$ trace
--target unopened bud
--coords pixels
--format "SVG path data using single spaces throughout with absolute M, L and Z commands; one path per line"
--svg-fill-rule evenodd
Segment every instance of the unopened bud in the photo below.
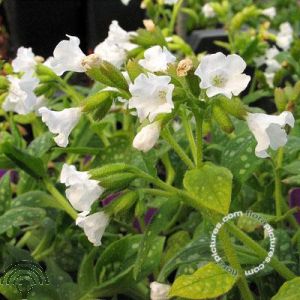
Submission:
M 87 71 L 93 68 L 99 67 L 102 61 L 98 54 L 92 54 L 87 56 L 82 60 L 82 65 L 85 71 Z
M 40 56 L 35 56 L 34 59 L 37 63 L 43 63 L 45 61 L 44 57 Z
M 147 31 L 152 32 L 154 32 L 156 28 L 154 22 L 150 19 L 146 19 L 142 21 L 144 22 L 143 23 Z
M 181 77 L 187 76 L 189 71 L 193 69 L 193 63 L 191 59 L 189 58 L 187 58 L 180 61 L 177 67 L 177 75 Z

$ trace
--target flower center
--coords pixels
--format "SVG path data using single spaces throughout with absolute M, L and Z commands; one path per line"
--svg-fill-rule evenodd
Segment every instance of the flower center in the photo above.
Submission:
M 160 100 L 162 103 L 166 102 L 166 98 L 167 94 L 166 91 L 159 91 L 158 95 Z
M 212 79 L 212 82 L 214 86 L 219 87 L 224 87 L 224 86 L 226 82 L 226 78 L 222 75 L 218 74 L 219 75 L 215 75 Z

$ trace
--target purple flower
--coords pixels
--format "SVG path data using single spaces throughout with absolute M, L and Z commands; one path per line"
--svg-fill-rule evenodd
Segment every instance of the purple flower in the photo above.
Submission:
M 289 203 L 291 208 L 298 207 L 300 210 L 300 188 L 293 188 L 289 193 Z M 294 215 L 298 223 L 300 224 L 300 211 L 299 211 L 294 214 Z
M 1 169 L 0 170 L 0 178 L 1 178 L 6 174 L 7 170 Z

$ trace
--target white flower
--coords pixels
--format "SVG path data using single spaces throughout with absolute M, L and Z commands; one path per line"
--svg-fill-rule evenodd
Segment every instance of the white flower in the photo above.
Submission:
M 117 21 L 112 21 L 112 22 L 109 28 L 108 37 L 101 43 L 95 47 L 94 52 L 96 54 L 103 60 L 107 61 L 119 68 L 125 61 L 127 56 L 127 52 L 137 47 L 136 45 L 130 42 L 130 38 L 134 35 L 134 33 L 123 30 L 119 25 Z
M 157 282 L 151 282 L 150 286 L 151 292 L 150 296 L 151 300 L 165 300 L 169 299 L 168 295 L 170 290 L 170 286 L 166 284 L 162 284 Z
M 133 84 L 130 84 L 129 89 L 132 97 L 129 101 L 129 109 L 136 108 L 138 116 L 141 122 L 147 118 L 152 122 L 158 114 L 165 113 L 170 113 L 174 107 L 172 99 L 172 94 L 174 89 L 174 85 L 170 84 L 171 78 L 170 76 L 157 76 L 148 72 L 148 77 L 144 74 L 140 74 L 135 80 Z
M 281 66 L 277 60 L 275 58 L 279 53 L 278 49 L 274 46 L 273 47 L 267 50 L 266 53 L 266 59 L 265 63 L 267 66 L 266 71 L 267 73 L 271 73 L 275 72 L 281 68 Z
M 266 82 L 270 88 L 274 88 L 274 83 L 273 83 L 275 75 L 275 73 L 273 72 L 267 73 L 269 72 L 264 72 L 264 77 L 265 75 Z
M 138 46 L 130 42 L 131 37 L 136 33 L 126 31 L 120 27 L 118 21 L 113 20 L 109 28 L 109 31 L 108 36 L 106 40 L 107 41 L 111 44 L 117 45 L 123 49 L 129 51 L 137 47 Z
M 176 61 L 176 57 L 171 54 L 166 47 L 154 46 L 145 51 L 144 54 L 144 59 L 139 60 L 139 64 L 146 69 L 152 72 L 166 71 L 168 67 L 168 64 L 172 63 Z
M 121 0 L 122 3 L 127 6 L 131 0 Z
M 87 172 L 81 172 L 76 170 L 75 166 L 66 164 L 64 164 L 61 173 L 60 178 L 60 182 L 64 184 L 68 187 L 66 191 L 66 195 L 72 206 L 78 211 L 85 211 L 89 212 L 93 203 L 100 197 L 104 190 L 100 185 L 99 187 L 99 182 L 95 180 L 90 179 L 90 174 Z
M 159 138 L 161 127 L 161 126 L 160 122 L 156 121 L 156 122 L 150 124 L 142 128 L 140 132 L 138 132 L 133 141 L 133 147 L 144 152 L 147 152 L 154 147 Z
M 22 115 L 27 114 L 35 110 L 39 101 L 34 92 L 35 88 L 38 86 L 39 80 L 26 74 L 21 78 L 9 75 L 7 78 L 10 83 L 9 92 L 2 105 L 3 111 L 13 111 L 17 113 Z
M 231 100 L 232 94 L 236 96 L 240 94 L 247 86 L 251 78 L 247 75 L 242 73 L 246 67 L 245 61 L 239 56 L 235 54 L 230 55 L 226 56 L 223 53 L 219 52 L 214 54 L 204 56 L 202 59 L 200 64 L 196 70 L 195 75 L 199 76 L 201 80 L 200 85 L 200 89 L 207 89 L 206 93 L 208 97 L 212 97 L 219 94 L 223 94 Z
M 108 226 L 109 222 L 109 216 L 103 212 L 98 212 L 88 216 L 86 216 L 87 212 L 83 212 L 82 214 L 79 214 L 76 220 L 76 224 L 83 229 L 85 234 L 90 242 L 94 244 L 94 246 L 99 246 L 102 244 L 101 241 L 103 235 L 107 226 Z
M 206 3 L 202 8 L 202 12 L 206 18 L 212 18 L 216 16 L 216 14 L 213 8 L 210 3 Z
M 267 8 L 263 10 L 262 9 L 262 14 L 270 18 L 271 19 L 273 19 L 276 15 L 276 8 L 274 7 L 270 7 L 268 8 Z
M 285 51 L 289 49 L 291 44 L 293 40 L 293 29 L 290 24 L 291 23 L 286 22 L 284 23 L 282 23 L 279 28 L 280 30 L 276 38 L 276 44 Z
M 55 48 L 53 53 L 53 57 L 49 58 L 45 64 L 47 66 L 51 68 L 58 76 L 62 75 L 65 71 L 81 72 L 85 71 L 82 65 L 82 61 L 86 56 L 79 47 L 80 41 L 78 37 L 67 35 L 70 40 L 61 40 Z
M 179 1 L 177 0 L 164 0 L 164 4 L 169 5 L 174 5 Z
M 33 52 L 32 53 L 32 48 L 30 48 L 20 47 L 17 52 L 17 56 L 16 57 L 12 62 L 12 66 L 15 72 L 23 72 L 32 74 L 35 70 L 35 67 L 37 63 L 35 59 L 35 56 Z
M 41 107 L 38 111 L 42 118 L 42 120 L 48 127 L 51 132 L 58 135 L 54 139 L 58 146 L 62 147 L 66 147 L 68 144 L 68 138 L 71 132 L 76 125 L 79 121 L 81 114 L 81 108 L 73 108 L 65 109 L 61 111 L 52 111 L 45 107 Z
M 101 59 L 107 61 L 115 66 L 115 67 L 120 68 L 126 59 L 127 55 L 125 50 L 114 44 L 109 43 L 108 41 L 105 41 L 96 46 L 95 50 L 94 48 L 94 53 L 98 55 Z
M 278 116 L 269 115 L 261 113 L 248 113 L 246 118 L 249 128 L 252 132 L 257 142 L 257 145 L 255 151 L 256 156 L 263 158 L 269 157 L 267 150 L 270 146 L 272 150 L 276 150 L 280 147 L 284 146 L 287 142 L 287 135 L 284 129 L 286 125 L 293 127 L 295 121 L 293 116 L 291 112 L 284 111 Z

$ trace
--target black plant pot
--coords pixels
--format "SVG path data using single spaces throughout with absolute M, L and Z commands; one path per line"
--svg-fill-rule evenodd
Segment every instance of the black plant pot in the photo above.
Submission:
M 193 31 L 187 39 L 188 42 L 191 46 L 195 53 L 203 52 L 205 51 L 209 53 L 214 53 L 220 51 L 224 53 L 224 48 L 220 47 L 213 43 L 216 41 L 219 41 L 228 42 L 228 36 L 226 32 L 222 29 L 206 29 L 202 30 L 197 30 Z
M 107 36 L 109 26 L 113 20 L 117 20 L 122 28 L 128 31 L 135 30 L 142 25 L 142 21 L 144 18 L 144 10 L 140 9 L 141 0 L 131 0 L 128 6 L 123 5 L 120 0 L 87 0 L 87 4 L 88 26 L 87 30 L 88 46 L 91 50 L 98 44 L 104 40 Z
M 17 48 L 21 46 L 32 47 L 35 54 L 47 57 L 51 55 L 56 44 L 64 38 L 65 34 L 76 35 L 82 40 L 82 48 L 85 49 L 85 11 L 85 0 L 4 0 L 4 6 L 6 15 L 8 30 L 10 34 L 10 43 L 11 51 L 15 52 Z

